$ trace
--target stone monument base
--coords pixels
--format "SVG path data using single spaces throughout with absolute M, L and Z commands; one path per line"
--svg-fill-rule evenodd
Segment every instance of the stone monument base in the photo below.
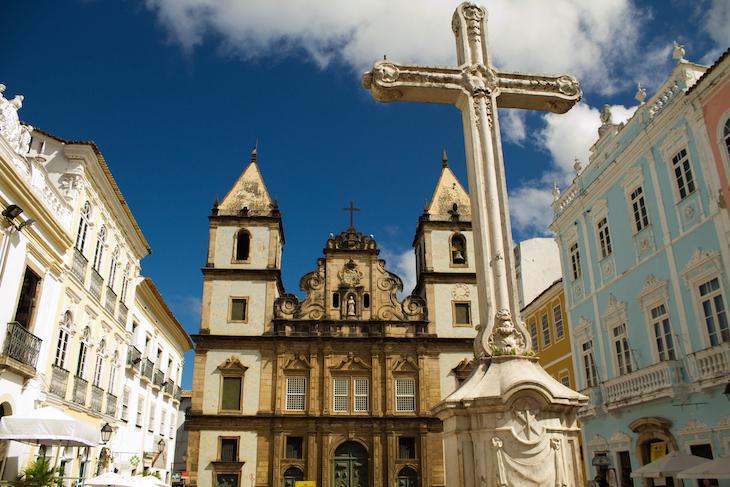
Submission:
M 446 487 L 500 487 L 507 486 L 576 487 L 584 485 L 579 446 L 579 429 L 576 415 L 579 408 L 588 402 L 587 397 L 559 383 L 543 370 L 536 357 L 517 355 L 500 355 L 482 358 L 473 372 L 455 392 L 434 407 L 432 411 L 443 423 L 443 440 Z

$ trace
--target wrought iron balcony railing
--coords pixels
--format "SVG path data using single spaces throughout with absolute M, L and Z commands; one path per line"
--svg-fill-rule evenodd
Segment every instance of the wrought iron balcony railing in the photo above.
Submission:
M 91 394 L 90 409 L 97 412 L 101 412 L 103 398 L 104 392 L 101 388 L 97 386 L 92 384 L 91 389 Z
M 71 268 L 72 274 L 75 276 L 83 283 L 85 278 L 86 268 L 88 261 L 78 249 L 74 248 L 73 252 Z
M 72 401 L 76 403 L 81 405 L 85 405 L 86 401 L 86 396 L 88 385 L 88 381 L 85 380 L 78 376 L 74 376 L 74 380 L 73 395 Z
M 10 322 L 7 326 L 7 332 L 3 349 L 3 355 L 7 356 L 35 369 L 42 340 L 31 333 L 18 322 Z
M 180 402 L 181 398 L 181 388 L 180 386 L 176 386 L 175 391 L 173 397 L 173 399 L 179 402 Z
M 105 414 L 112 416 L 115 416 L 117 407 L 117 397 L 113 394 L 107 392 L 106 397 L 106 405 Z
M 126 325 L 128 313 L 128 308 L 120 299 L 119 304 L 118 317 L 118 321 L 124 325 Z
M 161 370 L 158 369 L 154 371 L 153 380 L 153 386 L 160 388 L 162 388 L 165 379 L 164 374 Z
M 154 364 L 147 358 L 143 358 L 141 364 L 141 377 L 149 382 L 153 380 L 152 379 L 154 368 Z
M 65 400 L 69 374 L 70 372 L 54 364 L 52 367 L 51 381 L 49 387 L 49 392 Z
M 105 303 L 105 307 L 113 317 L 115 310 L 116 304 L 116 300 L 117 296 L 110 287 L 106 287 Z
M 141 359 L 141 353 L 135 346 L 130 346 L 128 351 L 128 355 L 127 359 L 126 366 L 130 368 L 135 372 L 139 372 Z
M 101 299 L 101 292 L 103 284 L 103 279 L 96 269 L 92 268 L 91 277 L 89 287 L 91 294 L 99 300 Z
M 169 379 L 168 379 L 164 387 L 164 393 L 171 396 L 173 395 L 175 387 L 175 384 L 173 380 Z

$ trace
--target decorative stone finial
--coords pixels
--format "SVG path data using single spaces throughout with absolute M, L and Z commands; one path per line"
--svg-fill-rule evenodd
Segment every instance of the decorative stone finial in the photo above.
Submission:
M 256 163 L 257 161 L 257 148 L 255 147 L 252 152 L 251 155 L 252 157 L 251 162 Z
M 611 113 L 610 106 L 606 103 L 600 113 L 600 118 L 602 125 L 598 128 L 599 138 L 607 130 L 609 126 L 613 125 L 612 115 Z
M 428 201 L 426 198 L 424 201 L 424 213 L 428 213 L 428 207 L 429 209 Z
M 641 103 L 639 104 L 644 104 L 644 101 L 646 97 L 646 89 L 642 88 L 641 84 L 639 82 L 637 85 L 637 92 L 635 96 L 635 99 Z
M 560 191 L 555 181 L 554 183 L 552 193 L 553 196 L 556 201 L 558 199 L 560 195 Z
M 683 60 L 685 53 L 684 45 L 679 45 L 675 40 L 673 44 L 674 49 L 673 54 L 673 58 L 679 61 Z
M 214 203 L 214 208 L 217 208 L 219 205 L 219 199 L 218 195 L 216 195 Z
M 447 168 L 448 166 L 448 159 L 445 149 L 443 152 L 442 164 L 443 162 L 443 168 Z
M 578 173 L 580 173 L 582 166 L 580 161 L 576 156 L 574 160 L 575 161 L 574 166 L 575 171 Z

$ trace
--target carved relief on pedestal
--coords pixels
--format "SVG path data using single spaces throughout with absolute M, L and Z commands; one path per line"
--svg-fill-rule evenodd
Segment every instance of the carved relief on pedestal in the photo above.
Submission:
M 495 325 L 488 339 L 487 347 L 484 347 L 485 351 L 489 351 L 488 355 L 499 355 L 520 354 L 527 350 L 526 334 L 520 330 L 513 324 L 510 312 L 506 309 L 499 310 L 495 317 Z

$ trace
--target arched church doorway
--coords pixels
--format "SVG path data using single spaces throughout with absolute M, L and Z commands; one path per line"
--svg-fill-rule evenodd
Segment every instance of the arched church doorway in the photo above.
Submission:
M 300 481 L 304 480 L 304 476 L 303 471 L 296 467 L 290 467 L 284 472 L 283 483 L 283 487 L 295 487 L 296 481 Z
M 334 487 L 368 487 L 368 454 L 365 448 L 358 442 L 350 441 L 342 444 L 336 449 L 334 457 Z
M 416 470 L 410 467 L 405 467 L 399 471 L 398 476 L 398 480 L 397 487 L 418 487 L 418 476 Z

